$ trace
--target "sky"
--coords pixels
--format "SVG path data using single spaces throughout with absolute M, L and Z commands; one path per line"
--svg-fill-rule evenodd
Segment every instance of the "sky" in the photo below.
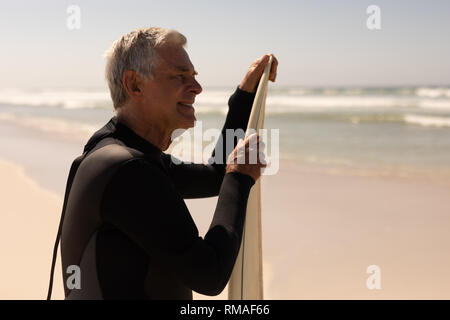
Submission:
M 266 53 L 273 53 L 279 61 L 277 80 L 278 86 L 401 86 L 450 85 L 450 0 L 421 1 L 407 0 L 384 1 L 380 0 L 315 0 L 239 1 L 229 0 L 139 1 L 135 0 L 119 1 L 72 0 L 2 1 L 0 7 L 0 88 L 105 88 L 103 54 L 115 39 L 136 28 L 155 26 L 178 30 L 188 38 L 187 52 L 199 74 L 197 78 L 203 88 L 238 85 L 252 62 Z M 370 4 L 380 7 L 381 30 L 369 30 L 365 24 L 369 16 L 365 11 Z M 70 15 L 66 10 L 72 4 L 80 7 L 80 29 L 69 30 L 66 23 Z

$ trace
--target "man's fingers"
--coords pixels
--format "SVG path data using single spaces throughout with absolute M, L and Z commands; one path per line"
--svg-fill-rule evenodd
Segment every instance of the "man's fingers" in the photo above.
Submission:
M 264 69 L 269 61 L 271 55 L 274 59 L 273 61 L 269 78 L 271 81 L 275 81 L 276 75 L 276 70 L 278 63 L 277 59 L 271 54 L 267 54 L 262 56 L 258 59 L 253 62 L 247 72 L 243 80 L 239 86 L 240 89 L 249 92 L 254 93 L 256 89 L 257 84 L 263 73 Z
M 259 76 L 261 76 L 265 68 L 269 61 L 269 55 L 264 55 L 262 58 L 261 57 L 257 66 L 258 71 L 257 74 Z
M 270 80 L 274 82 L 276 78 L 277 72 L 278 61 L 273 54 L 271 54 L 272 58 L 273 58 L 270 73 Z
M 260 152 L 261 151 L 265 149 L 266 145 L 259 134 L 255 133 L 252 134 L 247 137 L 245 148 L 258 148 Z
M 270 55 L 268 54 L 265 55 L 260 58 L 261 63 L 267 64 L 269 61 Z
M 259 139 L 259 136 L 256 132 L 251 134 L 247 137 L 246 144 L 249 145 L 254 145 L 258 143 Z

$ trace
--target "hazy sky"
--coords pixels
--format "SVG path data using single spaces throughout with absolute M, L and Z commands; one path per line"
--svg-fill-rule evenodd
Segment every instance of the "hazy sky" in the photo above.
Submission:
M 155 26 L 177 29 L 188 38 L 187 50 L 199 74 L 198 79 L 203 86 L 238 85 L 251 62 L 265 53 L 274 53 L 279 60 L 278 85 L 330 86 L 437 85 L 450 85 L 450 0 L 418 1 L 407 0 L 383 1 L 317 0 L 305 1 L 297 0 L 247 1 L 215 0 L 107 1 L 81 0 L 28 1 L 1 1 L 0 18 L 0 88 L 23 87 L 106 87 L 103 76 L 104 65 L 103 52 L 121 35 L 138 27 Z M 373 3 L 381 8 L 381 30 L 370 31 L 366 26 L 367 15 L 366 8 Z M 68 30 L 66 23 L 69 15 L 66 11 L 70 4 L 77 4 L 81 10 L 81 30 Z

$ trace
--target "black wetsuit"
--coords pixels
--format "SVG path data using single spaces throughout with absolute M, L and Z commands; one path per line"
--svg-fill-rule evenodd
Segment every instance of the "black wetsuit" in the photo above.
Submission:
M 217 295 L 223 290 L 229 279 L 240 247 L 248 195 L 254 180 L 249 176 L 234 172 L 225 174 L 225 161 L 227 154 L 223 152 L 222 164 L 173 164 L 170 156 L 161 151 L 113 117 L 105 126 L 94 134 L 85 146 L 86 155 L 77 170 L 67 199 L 64 222 L 62 226 L 61 247 L 64 284 L 71 273 L 66 272 L 69 265 L 81 266 L 81 289 L 69 290 L 65 284 L 65 299 L 192 299 L 192 290 L 205 295 Z M 255 95 L 238 89 L 229 99 L 229 110 L 222 133 L 223 140 L 225 129 L 241 129 L 245 130 Z M 209 197 L 219 195 L 217 205 L 209 230 L 202 239 L 183 199 Z M 221 140 L 224 150 L 227 143 Z

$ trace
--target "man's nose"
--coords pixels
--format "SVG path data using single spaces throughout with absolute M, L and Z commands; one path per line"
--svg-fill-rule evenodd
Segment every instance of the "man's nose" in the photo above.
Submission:
M 191 87 L 191 92 L 193 92 L 197 95 L 201 93 L 202 92 L 202 88 L 201 86 L 196 79 L 193 79 L 192 88 Z

